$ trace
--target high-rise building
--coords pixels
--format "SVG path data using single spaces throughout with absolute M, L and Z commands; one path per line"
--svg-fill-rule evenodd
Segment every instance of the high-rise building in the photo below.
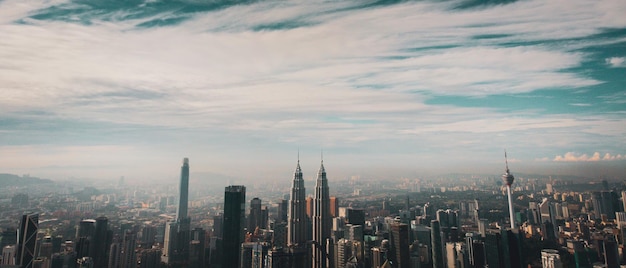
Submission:
M 505 158 L 506 170 L 505 174 L 502 175 L 502 179 L 506 185 L 507 189 L 508 203 L 509 206 L 510 222 L 511 229 L 515 229 L 515 221 L 514 214 L 515 214 L 512 201 L 511 190 L 511 186 L 514 181 L 514 176 L 510 173 L 508 165 L 508 159 L 507 161 L 506 150 L 505 152 Z
M 205 267 L 206 257 L 206 231 L 201 228 L 196 228 L 191 231 L 190 240 L 189 268 L 196 268 Z
M 80 221 L 77 231 L 76 236 L 76 238 L 85 237 L 89 237 L 89 238 L 93 237 L 93 236 L 95 232 L 95 220 L 91 219 L 84 219 Z
M 402 223 L 395 223 L 391 225 L 391 232 L 390 236 L 391 240 L 391 245 L 393 256 L 389 256 L 389 258 L 393 258 L 394 267 L 403 268 L 410 268 L 409 241 L 409 225 Z
M 600 192 L 592 192 L 591 196 L 594 212 L 596 219 L 602 218 L 602 215 L 606 215 L 607 218 L 611 220 L 615 219 L 615 212 L 618 211 L 619 207 L 618 197 L 617 193 L 613 192 L 605 191 Z
M 35 247 L 38 228 L 39 223 L 38 220 L 39 214 L 23 214 L 18 231 L 18 240 L 16 258 L 16 264 L 21 266 L 23 268 L 33 268 L 33 261 L 35 257 Z
M 313 197 L 310 196 L 306 198 L 306 213 L 307 217 L 312 218 L 313 214 L 314 206 L 314 201 Z
M 256 197 L 250 201 L 250 210 L 248 218 L 248 224 L 247 228 L 248 228 L 247 232 L 253 233 L 258 226 L 261 229 L 265 228 L 265 226 L 262 221 L 263 220 L 262 209 L 262 200 Z
M 339 201 L 340 200 L 336 197 L 332 196 L 331 198 L 330 196 L 330 211 L 331 217 L 338 217 Z
M 313 247 L 312 256 L 313 254 L 312 264 L 314 268 L 324 268 L 328 267 L 327 262 L 329 262 L 328 257 L 328 253 L 326 250 L 327 239 L 330 239 L 330 235 L 332 220 L 330 213 L 330 200 L 328 183 L 324 166 L 322 160 L 316 183 L 315 196 L 313 204 L 313 214 L 312 218 L 313 224 Z
M 500 232 L 490 231 L 486 233 L 484 244 L 486 260 L 486 264 L 490 267 L 504 267 L 504 261 L 502 249 L 501 244 L 502 246 L 501 239 L 502 241 Z
M 443 251 L 443 246 L 442 242 L 440 225 L 438 221 L 432 219 L 431 224 L 431 240 L 432 246 L 431 244 L 432 254 L 432 268 L 444 268 Z
M 519 230 L 514 229 L 512 230 L 503 229 L 501 232 L 501 240 L 502 258 L 506 268 L 520 268 L 524 267 L 523 263 L 524 259 L 522 251 L 522 235 L 520 235 Z
M 108 260 L 108 254 L 111 241 L 111 237 L 110 232 L 108 226 L 108 221 L 107 217 L 102 216 L 95 219 L 95 229 L 93 234 L 93 238 L 90 244 L 89 256 L 91 256 L 94 262 L 94 268 L 105 268 Z
M 181 175 L 179 189 L 179 203 L 177 209 L 176 221 L 168 222 L 166 226 L 164 245 L 161 261 L 167 264 L 187 262 L 189 251 L 190 218 L 188 216 L 188 198 L 189 176 L 189 159 L 184 157 L 181 169 Z
M 617 241 L 612 236 L 608 236 L 603 240 L 604 244 L 603 248 L 604 250 L 604 263 L 605 267 L 610 268 L 616 268 L 620 267 L 619 252 L 619 247 Z
M 179 222 L 183 220 L 188 217 L 188 199 L 189 177 L 189 161 L 188 157 L 183 159 L 183 164 L 181 168 L 181 172 L 179 190 L 179 203 L 177 209 L 177 219 Z
M 298 163 L 294 175 L 289 203 L 288 222 L 288 245 L 294 247 L 301 247 L 305 246 L 307 240 L 306 237 L 307 232 L 306 228 L 307 224 L 306 213 L 306 195 L 302 171 L 298 159 Z
M 2 248 L 2 258 L 0 262 L 0 266 L 4 266 L 15 265 L 16 250 L 16 246 L 14 245 L 8 245 Z
M 222 267 L 239 267 L 239 258 L 240 246 L 244 239 L 245 209 L 245 194 L 246 190 L 245 186 L 232 186 L 232 185 L 225 188 L 223 223 L 223 239 L 222 243 L 223 247 L 222 256 L 223 258 Z
M 135 268 L 137 265 L 135 250 L 136 246 L 136 233 L 131 230 L 127 230 L 124 234 L 121 254 L 120 268 Z
M 278 212 L 274 219 L 277 222 L 286 222 L 288 221 L 289 201 L 285 199 L 282 199 L 278 204 Z

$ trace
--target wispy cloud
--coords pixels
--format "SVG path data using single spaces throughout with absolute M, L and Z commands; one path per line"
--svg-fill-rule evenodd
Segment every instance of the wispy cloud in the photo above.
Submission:
M 129 3 L 78 4 L 68 1 L 29 1 L 5 0 L 0 3 L 0 121 L 0 135 L 13 135 L 7 141 L 27 144 L 45 128 L 54 128 L 58 135 L 73 134 L 98 145 L 119 140 L 123 145 L 132 144 L 134 137 L 157 132 L 171 144 L 192 136 L 198 142 L 212 143 L 195 133 L 216 133 L 222 137 L 237 137 L 252 145 L 260 140 L 275 145 L 303 144 L 338 148 L 372 146 L 372 151 L 388 150 L 399 154 L 413 148 L 444 153 L 456 150 L 485 151 L 534 135 L 520 147 L 544 146 L 549 156 L 567 150 L 592 150 L 597 144 L 588 137 L 601 134 L 606 143 L 624 144 L 624 118 L 614 114 L 545 114 L 540 109 L 512 113 L 486 105 L 477 107 L 425 104 L 432 96 L 459 96 L 463 98 L 515 95 L 528 97 L 526 102 L 540 102 L 551 91 L 576 91 L 582 98 L 563 104 L 588 108 L 584 93 L 606 81 L 589 75 L 584 64 L 596 55 L 584 49 L 623 41 L 624 37 L 592 38 L 611 29 L 626 28 L 626 7 L 621 0 L 609 0 L 598 3 L 581 0 L 569 1 L 566 8 L 558 1 L 520 1 L 499 5 L 486 5 L 479 8 L 459 8 L 459 3 L 421 1 L 386 4 L 370 1 L 309 2 L 305 1 L 254 1 L 235 5 L 213 1 L 211 5 L 136 1 Z M 622 67 L 625 59 L 618 56 L 606 59 L 605 67 Z M 626 97 L 619 93 L 606 92 L 607 101 L 618 102 Z M 30 111 L 46 111 L 45 115 L 24 115 Z M 55 143 L 59 140 L 39 138 L 38 142 Z M 105 138 L 96 136 L 103 129 L 109 130 Z M 56 126 L 75 122 L 75 128 Z M 519 155 L 532 159 L 537 157 L 528 153 Z M 582 148 L 570 148 L 575 141 Z

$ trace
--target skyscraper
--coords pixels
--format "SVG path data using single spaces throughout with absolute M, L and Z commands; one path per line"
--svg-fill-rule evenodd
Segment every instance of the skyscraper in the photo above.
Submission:
M 121 255 L 121 260 L 119 264 L 121 268 L 135 268 L 137 265 L 135 250 L 136 246 L 136 239 L 135 241 L 136 233 L 131 230 L 127 230 L 124 234 L 123 239 Z
M 505 152 L 505 157 L 506 173 L 502 175 L 502 178 L 506 185 L 507 189 L 508 200 L 510 219 L 510 223 L 511 229 L 514 229 L 515 227 L 514 211 L 513 208 L 511 192 L 511 186 L 514 180 L 514 176 L 510 173 L 508 166 L 507 156 L 506 155 L 506 150 Z
M 102 216 L 97 218 L 95 224 L 95 231 L 93 235 L 93 238 L 90 244 L 89 256 L 93 257 L 94 263 L 94 268 L 105 268 L 108 258 L 108 252 L 110 247 L 111 237 L 109 234 L 108 221 L 107 217 Z
M 327 256 L 326 247 L 327 241 L 330 237 L 331 226 L 329 190 L 328 183 L 326 176 L 326 173 L 322 159 L 316 183 L 315 196 L 313 204 L 313 241 L 314 239 L 313 248 L 313 256 L 312 263 L 314 268 L 327 268 Z
M 179 204 L 177 210 L 177 222 L 181 222 L 188 217 L 188 199 L 189 177 L 189 161 L 188 157 L 183 159 L 183 164 L 181 168 L 181 174 L 179 190 Z
M 306 245 L 306 228 L 307 224 L 306 213 L 306 195 L 303 177 L 300 165 L 298 159 L 298 163 L 294 175 L 289 203 L 288 218 L 288 245 L 290 246 L 301 247 Z
M 244 239 L 244 235 L 243 231 L 245 220 L 245 186 L 227 186 L 225 189 L 224 208 L 223 223 L 223 258 L 222 267 L 239 267 L 239 258 L 240 246 Z
M 330 197 L 330 213 L 332 218 L 337 217 L 338 217 L 339 202 L 338 198 L 333 196 L 334 197 Z
M 438 221 L 432 219 L 431 224 L 431 240 L 432 246 L 431 244 L 432 254 L 432 268 L 444 268 L 443 251 L 443 246 L 442 242 L 440 225 Z
M 18 242 L 16 257 L 16 264 L 21 266 L 23 268 L 32 268 L 35 255 L 35 246 L 38 228 L 38 214 L 24 214 L 20 223 L 20 226 L 18 230 Z
M 163 253 L 161 261 L 167 264 L 174 263 L 187 262 L 189 250 L 189 242 L 190 220 L 188 216 L 188 198 L 189 176 L 189 159 L 184 157 L 181 169 L 181 174 L 179 190 L 179 203 L 177 209 L 177 215 L 175 221 L 167 223 L 165 232 Z
M 391 226 L 391 232 L 390 236 L 391 240 L 391 246 L 393 254 L 389 257 L 394 260 L 395 267 L 402 268 L 406 268 L 410 267 L 409 242 L 409 225 L 402 223 L 393 223 Z
M 250 214 L 249 212 L 247 231 L 251 233 L 255 233 L 254 232 L 257 227 L 261 228 L 261 229 L 265 227 L 265 224 L 263 224 L 262 205 L 262 200 L 256 197 L 250 201 Z

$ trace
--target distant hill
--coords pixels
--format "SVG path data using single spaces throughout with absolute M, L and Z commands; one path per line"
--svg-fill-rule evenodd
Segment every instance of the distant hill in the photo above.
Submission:
M 47 179 L 43 179 L 35 177 L 27 176 L 21 176 L 12 174 L 0 173 L 0 187 L 9 186 L 25 186 L 35 184 L 44 184 L 53 183 L 53 181 Z

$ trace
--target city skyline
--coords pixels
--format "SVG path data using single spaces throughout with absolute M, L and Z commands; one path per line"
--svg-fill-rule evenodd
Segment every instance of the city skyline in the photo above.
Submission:
M 0 173 L 25 174 L 58 180 L 72 177 L 115 180 L 124 175 L 128 180 L 171 179 L 178 177 L 170 165 L 184 156 L 194 159 L 194 172 L 223 175 L 240 179 L 277 180 L 290 177 L 297 150 L 302 150 L 302 171 L 307 182 L 314 178 L 320 150 L 324 150 L 328 162 L 333 163 L 331 180 L 353 176 L 392 178 L 415 178 L 450 173 L 501 174 L 501 151 L 507 149 L 516 174 L 575 175 L 614 179 L 626 174 L 626 17 L 626 4 L 622 1 L 491 1 L 485 4 L 468 1 L 430 2 L 295 2 L 145 1 L 96 3 L 69 1 L 27 1 L 7 0 L 0 2 L 0 111 Z

